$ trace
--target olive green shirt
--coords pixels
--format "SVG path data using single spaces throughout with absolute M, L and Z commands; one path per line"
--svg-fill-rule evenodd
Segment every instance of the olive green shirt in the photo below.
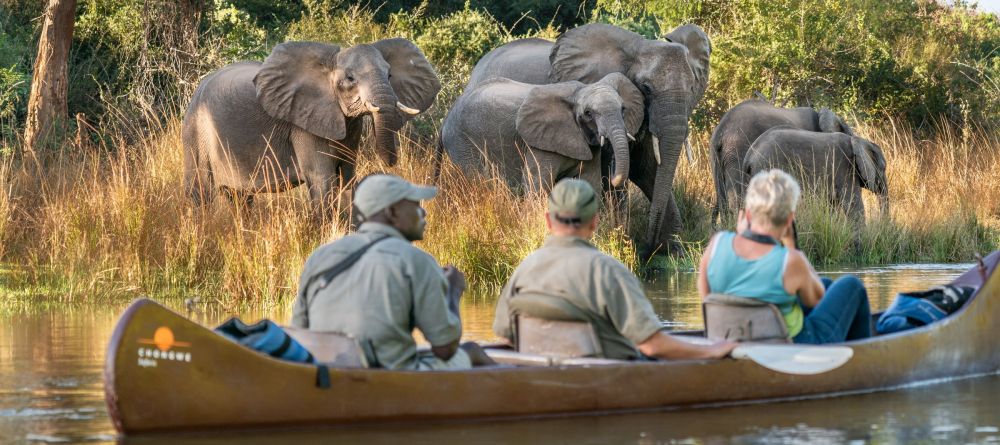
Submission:
M 583 238 L 569 236 L 549 236 L 543 246 L 525 258 L 517 268 L 503 290 L 497 305 L 493 329 L 498 336 L 513 340 L 508 307 L 509 300 L 521 294 L 538 294 L 563 298 L 594 317 L 593 324 L 600 339 L 604 357 L 616 359 L 631 359 L 640 356 L 635 345 L 645 341 L 660 329 L 661 324 L 635 275 L 617 259 L 603 253 Z
M 390 369 L 417 369 L 417 349 L 411 332 L 418 327 L 432 346 L 444 346 L 460 339 L 462 329 L 458 316 L 449 310 L 446 297 L 448 284 L 441 268 L 431 255 L 414 246 L 395 229 L 381 223 L 365 222 L 356 233 L 317 248 L 306 262 L 300 280 L 299 291 L 293 307 L 292 326 L 321 331 L 336 331 L 352 335 L 361 342 L 370 364 Z M 304 288 L 310 277 L 331 267 L 373 240 L 384 235 L 390 236 L 372 247 L 352 266 L 333 279 L 325 288 L 319 289 L 321 279 L 314 282 L 308 290 Z

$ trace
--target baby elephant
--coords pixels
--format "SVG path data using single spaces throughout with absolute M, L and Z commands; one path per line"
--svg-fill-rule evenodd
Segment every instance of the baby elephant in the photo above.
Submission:
M 643 96 L 628 78 L 617 72 L 589 85 L 574 81 L 543 85 L 527 84 L 504 78 L 495 78 L 482 83 L 462 95 L 449 112 L 442 129 L 441 146 L 466 174 L 484 173 L 493 167 L 511 187 L 549 190 L 555 182 L 565 177 L 578 177 L 589 182 L 597 190 L 601 189 L 602 146 L 609 140 L 613 155 L 610 172 L 612 185 L 620 185 L 628 178 L 629 160 L 629 140 L 643 122 Z
M 839 206 L 855 224 L 864 221 L 864 209 L 860 190 L 862 186 L 878 195 L 882 215 L 887 216 L 889 208 L 886 174 L 886 162 L 880 147 L 867 139 L 842 133 L 824 133 L 779 127 L 764 132 L 751 146 L 743 161 L 748 177 L 760 171 L 779 167 L 798 179 L 804 190 L 825 191 L 832 205 Z

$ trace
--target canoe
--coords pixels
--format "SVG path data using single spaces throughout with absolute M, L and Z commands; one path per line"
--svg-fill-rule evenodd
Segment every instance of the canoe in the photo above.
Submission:
M 1000 315 L 1000 274 L 991 274 L 1000 256 L 1000 251 L 989 256 L 983 269 L 973 268 L 952 283 L 982 285 L 976 295 L 957 312 L 934 324 L 907 331 L 841 344 L 853 348 L 853 357 L 841 367 L 815 375 L 794 375 L 772 371 L 752 361 L 731 359 L 643 362 L 609 361 L 549 366 L 516 366 L 481 368 L 465 371 L 397 371 L 357 368 L 328 368 L 329 385 L 325 388 L 317 386 L 317 366 L 277 360 L 245 348 L 148 299 L 137 299 L 121 316 L 110 341 L 104 370 L 106 399 L 114 426 L 124 434 L 205 430 L 250 429 L 369 423 L 426 422 L 510 418 L 525 418 L 630 411 L 680 409 L 822 397 L 894 389 L 915 383 L 996 374 L 1000 369 L 1000 347 L 995 346 L 997 319 Z

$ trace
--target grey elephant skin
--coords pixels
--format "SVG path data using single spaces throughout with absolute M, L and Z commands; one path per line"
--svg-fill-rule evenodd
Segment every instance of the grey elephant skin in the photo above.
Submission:
M 716 203 L 712 213 L 713 222 L 721 211 L 733 216 L 742 204 L 741 200 L 749 179 L 745 174 L 746 170 L 743 161 L 750 147 L 758 137 L 770 129 L 780 126 L 815 132 L 838 132 L 853 136 L 853 132 L 842 119 L 827 108 L 823 108 L 818 111 L 808 107 L 788 108 L 779 108 L 766 101 L 753 99 L 741 103 L 729 110 L 722 118 L 714 130 L 710 140 L 710 155 L 713 178 L 716 189 Z
M 554 183 L 565 177 L 578 177 L 587 181 L 598 190 L 601 186 L 602 145 L 607 141 L 612 147 L 614 171 L 612 182 L 622 184 L 629 175 L 629 159 L 628 138 L 638 130 L 643 118 L 643 97 L 624 75 L 613 73 L 590 85 L 575 81 L 541 85 L 533 85 L 502 78 L 493 78 L 462 94 L 450 110 L 442 128 L 441 144 L 452 160 L 467 174 L 490 173 L 493 168 L 513 187 L 549 191 Z
M 433 68 L 416 46 L 405 39 L 394 38 L 344 49 L 336 45 L 312 42 L 288 42 L 276 45 L 264 62 L 243 62 L 232 64 L 206 76 L 199 85 L 186 112 L 183 124 L 185 187 L 196 203 L 211 201 L 217 192 L 225 191 L 250 202 L 255 192 L 280 191 L 306 183 L 315 209 L 331 208 L 337 193 L 352 180 L 366 116 L 372 116 L 375 149 L 385 165 L 394 165 L 398 157 L 398 131 L 408 119 L 430 107 L 440 89 L 440 83 Z
M 867 139 L 842 133 L 826 133 L 784 128 L 774 128 L 765 132 L 751 145 L 743 162 L 748 176 L 773 168 L 780 168 L 795 177 L 803 187 L 803 193 L 823 193 L 832 205 L 839 208 L 856 224 L 863 223 L 865 218 L 861 187 L 870 190 L 878 196 L 882 215 L 888 216 L 889 204 L 885 158 L 879 146 Z
M 606 24 L 589 24 L 569 30 L 551 44 L 539 38 L 514 41 L 492 51 L 477 64 L 470 82 L 471 87 L 495 76 L 504 76 L 521 82 L 541 83 L 545 72 L 549 83 L 571 81 L 593 83 L 611 73 L 621 73 L 630 79 L 644 96 L 645 122 L 630 145 L 629 179 L 639 187 L 651 202 L 643 256 L 647 257 L 656 252 L 681 252 L 681 247 L 675 238 L 682 228 L 679 211 L 673 195 L 673 181 L 682 146 L 689 132 L 688 122 L 690 115 L 704 94 L 709 76 L 710 40 L 702 29 L 695 25 L 682 25 L 666 35 L 664 40 L 647 39 L 636 33 Z

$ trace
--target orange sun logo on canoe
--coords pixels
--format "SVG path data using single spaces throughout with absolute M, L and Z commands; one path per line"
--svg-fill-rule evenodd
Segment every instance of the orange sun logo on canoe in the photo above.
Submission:
M 155 345 L 160 351 L 167 351 L 176 346 L 179 347 L 189 347 L 191 343 L 176 341 L 174 334 L 171 329 L 165 326 L 161 326 L 156 329 L 152 339 L 139 339 L 139 343 Z

